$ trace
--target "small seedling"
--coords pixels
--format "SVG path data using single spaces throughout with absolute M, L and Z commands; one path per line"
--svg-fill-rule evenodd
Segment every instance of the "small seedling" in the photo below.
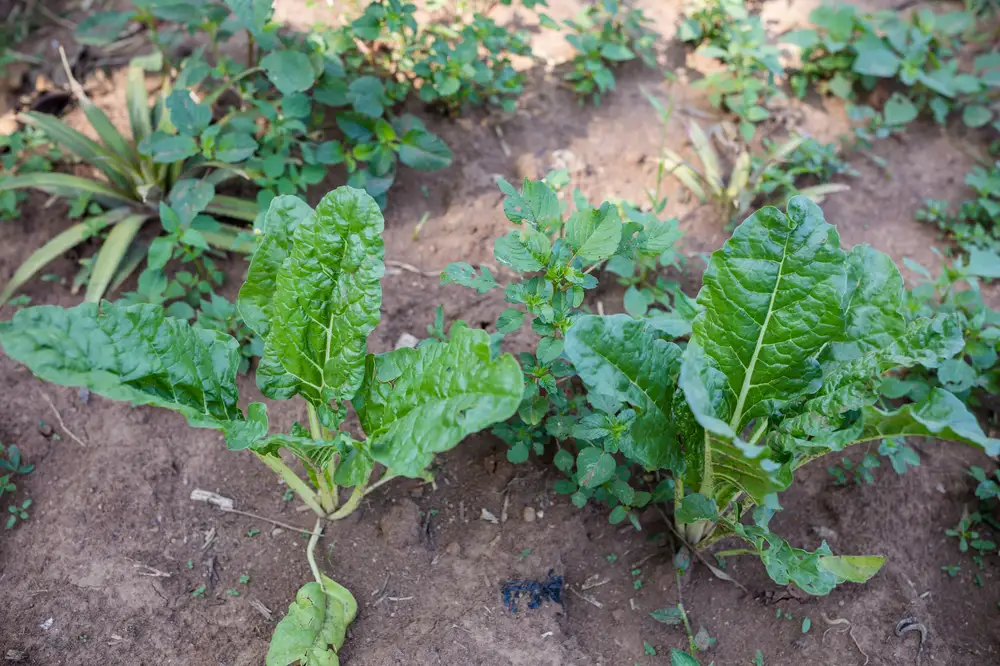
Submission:
M 194 563 L 193 565 L 193 560 L 189 559 L 186 563 L 186 567 L 189 569 L 193 569 Z
M 253 528 L 254 529 L 249 529 L 247 532 L 247 537 L 251 538 L 256 536 L 260 534 L 261 530 Z
M 644 651 L 645 656 L 657 656 L 657 651 L 653 645 L 646 641 L 643 641 Z
M 607 555 L 606 554 L 605 559 L 610 563 L 614 563 L 616 562 L 618 558 L 616 554 L 612 553 Z
M 811 627 L 811 620 L 809 617 L 805 617 L 802 621 L 801 630 L 803 634 L 808 633 Z
M 956 577 L 959 573 L 962 568 L 958 565 L 945 565 L 940 568 L 944 572 L 950 577 Z
M 205 598 L 207 587 L 207 585 L 203 584 L 200 585 L 192 591 L 192 597 L 197 598 Z
M 519 557 L 519 561 L 523 561 L 525 558 L 531 554 L 532 550 L 531 548 L 526 548 L 520 553 Z
M 764 657 L 762 651 L 758 649 L 756 652 L 752 662 L 754 666 L 765 666 Z
M 250 583 L 251 578 L 249 574 L 244 574 L 239 577 L 239 581 L 241 584 L 245 584 L 245 585 Z
M 293 490 L 289 488 L 290 489 L 286 489 L 281 499 L 286 502 L 290 501 L 295 498 L 295 494 Z
M 225 595 L 232 597 L 236 597 L 240 596 L 240 592 L 236 589 L 234 588 L 230 588 L 225 591 Z

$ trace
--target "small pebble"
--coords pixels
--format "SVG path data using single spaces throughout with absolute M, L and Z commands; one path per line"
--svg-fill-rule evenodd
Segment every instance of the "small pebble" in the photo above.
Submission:
M 529 523 L 533 523 L 536 519 L 536 510 L 532 507 L 528 506 L 523 509 L 523 518 L 524 522 Z
M 451 542 L 446 546 L 445 551 L 448 555 L 458 557 L 461 553 L 461 545 L 457 542 Z

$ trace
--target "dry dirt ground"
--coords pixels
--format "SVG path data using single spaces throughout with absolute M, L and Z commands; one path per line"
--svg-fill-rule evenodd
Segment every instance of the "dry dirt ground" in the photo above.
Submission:
M 815 548 L 824 536 L 836 552 L 886 555 L 888 564 L 867 586 L 845 585 L 824 598 L 800 598 L 770 582 L 758 561 L 732 558 L 728 571 L 749 589 L 748 595 L 697 566 L 677 590 L 669 547 L 652 538 L 665 530 L 657 513 L 644 514 L 642 533 L 609 525 L 601 507 L 577 509 L 551 491 L 556 472 L 543 462 L 511 466 L 499 441 L 480 435 L 442 458 L 435 488 L 412 481 L 396 481 L 375 492 L 356 516 L 327 528 L 321 567 L 353 591 L 361 607 L 341 657 L 348 665 L 555 666 L 666 664 L 669 648 L 686 646 L 684 630 L 656 623 L 648 613 L 682 599 L 694 624 L 719 640 L 702 658 L 719 666 L 748 665 L 760 649 L 766 665 L 797 664 L 907 666 L 919 662 L 917 633 L 895 636 L 899 619 L 914 616 L 928 629 L 920 663 L 928 666 L 1000 664 L 999 585 L 995 561 L 983 571 L 983 589 L 973 586 L 970 560 L 943 534 L 974 501 L 965 466 L 992 464 L 980 454 L 949 443 L 918 442 L 922 466 L 899 477 L 883 464 L 876 484 L 837 488 L 823 467 L 806 468 L 786 495 L 774 527 L 795 546 Z M 229 452 L 213 432 L 189 429 L 179 415 L 91 398 L 85 403 L 75 390 L 46 386 L 4 357 L 0 361 L 0 441 L 21 446 L 37 470 L 18 481 L 35 503 L 30 520 L 0 537 L 0 657 L 12 649 L 36 665 L 126 665 L 245 666 L 262 664 L 269 636 L 300 585 L 310 578 L 303 534 L 189 501 L 192 488 L 208 489 L 235 499 L 237 508 L 307 528 L 310 519 L 282 498 L 284 487 L 251 456 Z M 680 80 L 670 84 L 657 72 L 627 66 L 619 75 L 619 89 L 598 107 L 580 106 L 542 65 L 535 68 L 519 114 L 501 121 L 474 113 L 458 121 L 428 120 L 455 151 L 455 164 L 430 175 L 405 170 L 392 192 L 386 222 L 387 257 L 434 272 L 454 260 L 490 261 L 492 241 L 506 227 L 494 174 L 513 180 L 541 175 L 560 160 L 592 201 L 609 195 L 637 199 L 653 179 L 659 126 L 639 88 L 674 97 L 680 115 L 668 130 L 668 144 L 685 152 L 683 117 L 712 111 L 684 82 L 697 77 L 691 58 L 671 39 L 680 3 L 640 1 L 664 37 L 663 62 Z M 829 199 L 823 208 L 847 244 L 867 242 L 898 260 L 908 256 L 933 267 L 936 234 L 912 219 L 924 197 L 958 198 L 973 138 L 927 126 L 877 146 L 893 177 L 856 155 L 853 191 Z M 497 295 L 482 296 L 409 271 L 391 270 L 384 285 L 383 321 L 373 338 L 376 350 L 388 349 L 403 331 L 421 335 L 439 303 L 447 317 L 487 326 L 503 307 Z M 26 254 L 65 226 L 65 208 L 34 197 L 23 218 L 0 225 L 0 280 L 6 280 Z M 551 568 L 576 589 L 593 574 L 607 582 L 563 603 L 511 614 L 502 606 L 500 588 L 507 579 L 544 576 Z M 685 201 L 672 181 L 670 212 L 684 219 L 685 251 L 691 258 L 718 247 L 728 236 L 716 212 Z M 848 128 L 843 108 L 816 99 L 791 110 L 789 123 L 828 141 Z M 802 22 L 812 5 L 765 2 L 764 14 L 778 30 Z M 332 19 L 323 4 L 278 0 L 279 15 L 305 23 Z M 73 304 L 78 299 L 59 283 L 34 282 L 27 291 L 35 303 Z M 560 36 L 542 33 L 535 37 L 537 55 L 556 62 L 570 55 Z M 76 443 L 57 424 L 58 439 L 39 422 L 57 423 L 44 394 L 85 446 Z M 569 16 L 582 4 L 577 0 L 549 0 L 555 17 Z M 510 518 L 500 526 L 478 519 L 483 508 L 499 516 L 506 504 Z M 120 115 L 121 91 L 113 89 L 101 103 Z M 618 309 L 621 296 L 612 289 L 601 296 L 609 310 Z M 305 416 L 286 407 L 277 416 L 287 424 Z M 233 260 L 230 284 L 238 284 L 245 262 Z M 56 264 L 55 273 L 72 275 L 73 257 Z M 412 231 L 425 211 L 430 216 L 415 242 Z M 955 578 L 942 574 L 942 565 L 963 564 Z M 522 520 L 525 507 L 537 510 L 536 521 Z M 244 396 L 254 395 L 252 382 L 244 381 Z M 273 611 L 268 619 L 253 602 Z M 659 653 L 645 655 L 644 641 Z M 203 599 L 191 592 L 207 585 Z

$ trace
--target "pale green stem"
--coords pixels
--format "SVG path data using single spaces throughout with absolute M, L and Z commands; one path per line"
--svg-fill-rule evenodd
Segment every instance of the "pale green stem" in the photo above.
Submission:
M 384 476 L 380 479 L 369 486 L 364 491 L 364 495 L 367 495 L 382 485 L 400 476 L 390 470 L 387 470 Z
M 678 599 L 678 606 L 686 632 L 688 636 L 690 652 L 692 655 L 696 653 L 696 646 L 693 633 L 687 615 L 684 605 L 681 590 L 680 568 L 675 568 L 675 578 L 677 587 Z
M 757 555 L 756 551 L 749 549 L 732 549 L 730 550 L 720 551 L 713 554 L 717 558 L 722 558 L 741 555 Z
M 364 496 L 365 485 L 357 485 L 354 489 L 350 497 L 342 507 L 332 514 L 328 516 L 329 520 L 334 521 L 346 518 L 356 510 Z
M 764 433 L 768 425 L 769 419 L 765 417 L 761 420 L 756 429 L 752 435 L 749 444 L 751 445 L 755 445 Z
M 315 481 L 319 492 L 319 501 L 324 510 L 323 515 L 327 515 L 336 510 L 339 503 L 337 488 L 332 482 L 332 474 L 328 476 L 327 470 L 317 469 Z M 324 430 L 319 420 L 316 408 L 312 403 L 307 403 L 308 420 L 312 439 L 318 441 L 324 441 Z
M 292 470 L 277 456 L 265 456 L 255 452 L 256 456 L 283 479 L 288 486 L 318 515 L 324 517 L 326 513 L 320 503 L 316 493 Z
M 307 546 L 307 558 L 314 577 L 321 587 L 325 590 L 325 586 L 320 572 L 315 559 L 315 549 L 318 543 L 319 538 L 322 532 L 323 524 L 323 517 L 318 517 L 311 536 Z

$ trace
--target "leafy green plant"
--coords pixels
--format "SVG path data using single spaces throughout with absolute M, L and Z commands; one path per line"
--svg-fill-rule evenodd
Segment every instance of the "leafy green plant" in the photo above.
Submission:
M 89 265 L 86 298 L 93 303 L 100 300 L 113 282 L 120 284 L 136 265 L 129 257 L 142 247 L 135 244 L 140 230 L 149 220 L 158 220 L 167 234 L 149 246 L 150 265 L 159 269 L 175 254 L 198 258 L 211 248 L 249 252 L 254 245 L 243 237 L 242 228 L 215 220 L 215 215 L 252 222 L 257 216 L 257 203 L 217 194 L 216 186 L 241 173 L 226 161 L 233 156 L 212 151 L 169 131 L 169 128 L 197 126 L 208 132 L 212 113 L 207 105 L 195 104 L 187 91 L 177 90 L 161 96 L 150 107 L 142 69 L 135 64 L 129 69 L 126 96 L 132 135 L 130 139 L 117 130 L 106 115 L 78 89 L 76 93 L 85 114 L 101 142 L 93 141 L 54 117 L 32 112 L 19 115 L 20 121 L 39 130 L 101 175 L 97 178 L 50 172 L 19 174 L 0 179 L 0 192 L 36 189 L 74 201 L 81 199 L 98 204 L 100 211 L 57 235 L 23 262 L 0 294 L 0 301 L 5 301 L 12 293 L 62 253 L 107 230 L 106 238 Z M 216 135 L 224 125 L 214 124 Z
M 50 143 L 40 131 L 27 126 L 8 135 L 0 135 L 0 181 L 14 175 L 47 172 L 53 170 L 53 164 L 62 158 L 62 152 Z M 0 221 L 15 218 L 20 214 L 20 206 L 25 196 L 24 191 L 14 190 L 0 191 Z
M 235 378 L 241 361 L 237 341 L 223 332 L 190 326 L 185 320 L 168 317 L 160 306 L 145 304 L 86 303 L 71 309 L 43 305 L 22 310 L 0 326 L 0 343 L 8 355 L 45 380 L 69 386 L 83 386 L 112 399 L 167 408 L 184 414 L 191 426 L 221 430 L 231 450 L 248 450 L 279 475 L 318 516 L 305 553 L 315 580 L 303 586 L 275 632 L 266 661 L 269 666 L 333 663 L 358 608 L 351 593 L 321 573 L 314 554 L 325 521 L 348 517 L 368 493 L 396 476 L 427 478 L 433 454 L 453 448 L 465 436 L 513 415 L 524 390 L 520 368 L 510 354 L 491 356 L 487 333 L 457 324 L 451 328 L 449 342 L 375 355 L 367 352 L 367 338 L 380 319 L 383 263 L 383 219 L 375 200 L 360 190 L 342 186 L 325 197 L 314 211 L 295 197 L 276 197 L 266 216 L 262 241 L 255 252 L 237 304 L 245 322 L 264 342 L 264 354 L 256 370 L 257 385 L 265 396 L 278 401 L 300 395 L 307 403 L 308 425 L 295 424 L 289 433 L 269 433 L 267 405 L 254 401 L 243 414 Z M 342 428 L 350 401 L 368 438 L 357 440 Z M 305 480 L 280 457 L 282 449 L 293 455 L 306 471 Z M 340 488 L 353 488 L 341 504 Z M 376 462 L 386 468 L 372 480 Z
M 811 86 L 850 100 L 858 89 L 871 91 L 881 79 L 894 79 L 904 87 L 906 106 L 913 108 L 913 117 L 926 108 L 942 124 L 953 110 L 961 111 L 962 120 L 969 127 L 981 127 L 990 123 L 994 116 L 995 88 L 1000 72 L 1000 58 L 995 54 L 986 54 L 976 58 L 970 69 L 959 70 L 962 37 L 975 26 L 975 15 L 967 10 L 937 14 L 925 8 L 904 18 L 896 11 L 867 13 L 849 5 L 838 4 L 818 6 L 809 17 L 815 28 L 792 31 L 783 35 L 782 41 L 795 44 L 801 48 L 802 67 L 790 75 L 790 84 L 801 98 Z
M 945 314 L 905 320 L 903 279 L 889 258 L 864 245 L 843 252 L 835 228 L 825 222 L 819 208 L 805 197 L 792 197 L 787 215 L 769 206 L 750 216 L 710 261 L 693 323 L 668 318 L 586 315 L 578 311 L 590 263 L 601 261 L 631 239 L 607 205 L 572 216 L 554 243 L 544 230 L 563 227 L 558 200 L 540 184 L 528 182 L 519 194 L 507 185 L 506 213 L 523 228 L 497 241 L 497 259 L 521 272 L 541 273 L 506 289 L 508 302 L 524 303 L 542 337 L 537 356 L 521 355 L 527 386 L 517 418 L 502 435 L 513 443 L 511 460 L 519 460 L 546 440 L 536 429 L 541 420 L 559 444 L 553 463 L 568 475 L 554 488 L 582 506 L 591 498 L 611 504 L 610 521 L 639 523 L 632 509 L 663 501 L 674 504 L 675 529 L 687 545 L 700 549 L 730 535 L 746 540 L 779 584 L 793 582 L 812 594 L 827 594 L 838 582 L 866 580 L 881 567 L 882 557 L 835 557 L 824 543 L 815 553 L 794 548 L 768 529 L 780 492 L 792 482 L 792 472 L 808 462 L 860 443 L 902 436 L 936 436 L 968 442 L 996 454 L 1000 441 L 986 437 L 963 403 L 945 388 L 934 388 L 923 400 L 889 410 L 878 406 L 880 377 L 888 371 L 920 365 L 934 369 L 961 349 L 963 342 L 958 318 Z M 486 290 L 498 286 L 489 270 L 477 275 L 468 265 L 452 265 L 442 279 Z M 500 315 L 499 331 L 521 326 L 524 312 L 515 308 Z M 557 378 L 575 375 L 586 388 L 585 396 L 560 388 Z M 557 291 L 549 280 L 558 273 L 567 276 L 567 288 Z M 580 264 L 549 263 L 561 256 L 581 259 Z M 635 478 L 633 465 L 646 470 Z M 688 335 L 686 344 L 670 341 Z
M 522 94 L 525 74 L 514 69 L 511 60 L 512 55 L 530 55 L 530 48 L 526 33 L 509 31 L 488 17 L 476 13 L 469 25 L 431 26 L 422 34 L 424 43 L 415 50 L 413 72 L 422 82 L 419 88 L 419 98 L 451 115 L 457 114 L 467 105 L 480 106 L 488 103 L 509 112 L 515 111 L 517 99 Z
M 618 0 L 601 0 L 582 10 L 577 17 L 563 21 L 565 25 L 571 32 L 565 38 L 578 52 L 571 62 L 571 68 L 564 77 L 574 92 L 582 99 L 588 96 L 598 105 L 601 96 L 615 89 L 615 80 L 612 66 L 639 58 L 649 67 L 656 67 L 656 59 L 653 50 L 656 35 L 648 30 L 649 19 L 638 9 L 630 9 Z
M 973 189 L 974 196 L 958 205 L 957 210 L 947 202 L 928 199 L 923 207 L 917 214 L 918 220 L 934 224 L 954 240 L 966 251 L 978 248 L 1000 252 L 1000 206 L 1000 160 L 989 167 L 977 166 L 965 176 L 965 183 Z
M 694 83 L 694 87 L 706 90 L 710 103 L 719 108 L 725 108 L 739 117 L 741 134 L 748 143 L 755 133 L 755 124 L 769 118 L 768 103 L 780 93 L 775 80 L 784 75 L 777 47 L 769 42 L 759 16 L 753 15 L 739 2 L 728 0 L 709 0 L 687 7 L 688 13 L 678 29 L 678 36 L 682 41 L 700 46 L 697 51 L 701 56 L 720 60 L 725 66 L 722 71 L 711 72 Z
M 494 345 L 499 345 L 504 335 L 520 330 L 527 322 L 540 337 L 533 353 L 523 352 L 519 355 L 526 385 L 516 417 L 492 431 L 509 444 L 508 460 L 522 463 L 533 452 L 540 456 L 555 443 L 555 465 L 568 473 L 572 470 L 580 431 L 602 432 L 611 437 L 627 435 L 628 413 L 615 418 L 618 404 L 604 399 L 591 400 L 571 389 L 576 373 L 564 354 L 565 332 L 580 312 L 585 292 L 597 287 L 596 269 L 618 263 L 620 275 L 638 262 L 668 254 L 679 237 L 676 220 L 660 220 L 627 207 L 623 218 L 619 207 L 606 203 L 594 209 L 578 191 L 573 195 L 575 210 L 567 217 L 556 193 L 546 182 L 525 180 L 520 191 L 502 179 L 499 186 L 506 196 L 504 214 L 517 228 L 495 241 L 494 256 L 499 263 L 516 271 L 520 277 L 502 286 L 487 266 L 477 270 L 465 262 L 448 265 L 441 278 L 443 284 L 455 283 L 485 293 L 501 287 L 510 306 L 498 316 Z M 582 505 L 595 492 L 611 504 L 616 522 L 626 519 L 628 507 L 645 506 L 651 494 L 633 489 L 628 485 L 629 471 L 611 464 L 610 472 L 616 475 L 618 497 L 603 488 L 611 458 L 593 460 L 592 473 L 579 493 L 576 482 L 559 481 L 555 490 L 561 492 L 571 485 L 574 501 Z M 683 335 L 691 325 L 676 314 L 657 309 L 648 313 L 667 330 Z M 586 461 L 595 450 L 588 446 L 590 453 L 581 453 Z
M 954 318 L 964 332 L 964 344 L 953 357 L 946 360 L 937 368 L 913 368 L 904 375 L 884 377 L 880 391 L 889 399 L 906 398 L 919 401 L 937 387 L 943 387 L 974 406 L 980 406 L 985 395 L 1000 395 L 1000 313 L 985 304 L 981 295 L 980 278 L 1000 277 L 1000 256 L 993 252 L 973 250 L 968 259 L 960 258 L 944 263 L 938 277 L 934 278 L 927 269 L 913 262 L 908 262 L 909 267 L 922 276 L 922 281 L 907 293 L 906 316 L 912 320 L 941 313 Z
M 23 462 L 20 448 L 15 445 L 5 446 L 0 443 L 0 500 L 6 495 L 12 495 L 16 492 L 17 487 L 13 480 L 16 475 L 26 475 L 34 471 L 34 466 Z M 29 498 L 24 498 L 20 504 L 14 502 L 8 505 L 7 511 L 8 515 L 5 522 L 5 529 L 12 529 L 19 519 L 23 521 L 28 519 L 28 510 L 31 506 L 33 501 Z

